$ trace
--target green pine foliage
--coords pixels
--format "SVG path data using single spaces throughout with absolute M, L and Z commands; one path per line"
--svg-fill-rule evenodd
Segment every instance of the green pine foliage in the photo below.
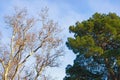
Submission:
M 80 22 L 76 22 L 76 24 L 72 26 L 69 27 L 69 29 L 70 33 L 74 33 L 74 37 L 69 37 L 67 42 L 66 43 L 67 47 L 71 50 L 76 54 L 76 56 L 84 56 L 80 59 L 77 59 L 77 57 L 76 58 L 73 65 L 69 66 L 66 67 L 68 67 L 70 66 L 70 68 L 66 68 L 66 78 L 65 76 L 64 80 L 102 80 L 106 79 L 111 80 L 120 80 L 120 42 L 120 17 L 118 16 L 114 13 L 105 14 L 95 13 L 94 15 L 87 20 Z M 86 62 L 86 60 L 90 60 L 90 62 Z M 76 64 L 75 61 L 76 61 L 80 62 Z M 98 75 L 97 76 L 95 79 L 94 75 Z M 97 70 L 96 71 L 96 72 L 93 71 Z M 84 63 L 79 63 L 82 62 Z

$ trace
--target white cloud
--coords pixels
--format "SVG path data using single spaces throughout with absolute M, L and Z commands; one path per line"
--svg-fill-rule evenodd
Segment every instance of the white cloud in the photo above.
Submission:
M 80 19 L 81 15 L 80 15 L 71 9 L 71 6 L 69 4 L 62 2 L 63 3 L 58 3 L 50 2 L 46 0 L 37 0 L 33 1 L 29 0 L 31 1 L 23 0 L 13 0 L 9 1 L 5 0 L 7 1 L 3 1 L 1 2 L 5 5 L 1 6 L 0 7 L 4 10 L 1 14 L 0 12 L 0 17 L 3 17 L 6 13 L 6 15 L 10 13 L 13 13 L 15 5 L 16 6 L 22 8 L 26 7 L 30 13 L 31 14 L 36 14 L 36 12 L 39 12 L 41 8 L 42 7 L 46 6 L 50 9 L 49 12 L 50 18 L 55 19 L 53 20 L 58 21 L 59 25 L 63 28 L 64 28 L 64 32 L 62 33 L 65 35 L 63 35 L 66 41 L 66 37 L 68 37 L 69 33 L 68 34 L 68 29 L 69 25 L 71 25 L 75 23 L 76 21 Z M 73 54 L 69 54 L 72 52 L 69 52 L 66 48 L 66 52 L 67 54 L 61 59 L 63 62 L 61 68 L 57 68 L 54 70 L 55 69 L 51 69 L 55 71 L 52 71 L 54 75 L 53 77 L 57 77 L 57 80 L 62 80 L 65 75 L 65 68 L 67 64 L 72 63 L 73 59 Z M 4 26 L 4 24 L 0 24 L 2 26 Z M 7 38 L 5 42 L 8 40 Z M 4 34 L 6 32 L 5 30 Z M 69 59 L 68 57 L 69 55 Z M 56 73 L 58 74 L 55 74 Z
M 59 23 L 60 26 L 64 29 L 63 34 L 64 39 L 65 41 L 68 36 L 71 36 L 71 33 L 70 35 L 68 29 L 70 25 L 74 25 L 76 21 L 81 21 L 85 19 L 87 19 L 95 12 L 107 13 L 110 12 L 115 12 L 120 15 L 120 10 L 119 12 L 120 6 L 118 5 L 112 4 L 112 3 L 108 1 L 110 0 L 96 0 L 80 1 L 75 1 L 80 3 L 77 3 L 77 7 L 75 8 L 79 11 L 74 10 L 73 6 L 74 8 L 76 5 L 71 4 L 73 3 L 67 3 L 67 1 L 61 0 L 53 0 L 53 3 L 52 0 L 33 0 L 35 1 L 31 0 L 3 0 L 1 1 L 0 10 L 2 10 L 1 14 L 0 12 L 0 21 L 2 21 L 4 20 L 1 20 L 1 18 L 3 19 L 3 16 L 10 13 L 13 13 L 13 7 L 16 6 L 22 8 L 26 7 L 30 13 L 30 14 L 34 14 L 33 15 L 40 11 L 42 7 L 47 6 L 49 9 L 49 14 L 50 18 L 51 18 Z M 65 70 L 65 66 L 70 63 L 72 63 L 74 57 L 75 57 L 72 53 L 71 55 L 71 51 L 68 51 L 66 48 L 66 53 L 67 53 L 65 57 L 61 59 L 64 65 L 62 65 L 62 68 L 58 68 L 57 70 L 58 74 L 55 74 L 53 75 L 60 78 L 57 80 L 62 80 L 63 76 L 64 78 L 65 72 L 63 69 L 64 68 Z M 87 7 L 85 8 L 87 12 L 86 13 L 82 11 L 83 9 L 81 8 L 83 7 Z M 1 26 L 3 26 L 5 25 L 0 23 L 0 30 L 1 28 L 2 30 Z M 87 9 L 88 6 L 90 10 L 87 10 Z M 83 4 L 84 2 L 84 6 Z M 80 8 L 80 12 L 79 10 Z M 56 72 L 55 70 L 54 72 Z M 82 4 L 82 7 L 81 6 Z

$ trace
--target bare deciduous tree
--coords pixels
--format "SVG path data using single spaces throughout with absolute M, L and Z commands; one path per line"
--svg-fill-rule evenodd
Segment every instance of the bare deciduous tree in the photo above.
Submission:
M 20 79 L 27 80 L 32 75 L 32 79 L 37 80 L 42 74 L 46 67 L 55 67 L 59 65 L 57 61 L 57 60 L 61 55 L 62 57 L 63 48 L 62 50 L 61 45 L 62 41 L 58 34 L 61 32 L 60 27 L 58 27 L 58 24 L 53 22 L 53 21 L 48 19 L 48 15 L 47 13 L 48 9 L 46 8 L 40 11 L 42 12 L 39 14 L 39 18 L 37 19 L 34 17 L 30 17 L 28 14 L 26 9 L 18 10 L 20 9 L 15 9 L 15 14 L 11 16 L 6 16 L 5 18 L 6 23 L 8 24 L 11 29 L 12 32 L 10 46 L 6 46 L 6 47 L 1 46 L 0 60 L 0 64 L 1 70 L 0 75 L 2 79 L 3 80 L 22 80 Z M 31 57 L 36 60 L 34 61 L 36 62 L 32 63 L 34 66 L 32 70 L 30 70 L 30 73 L 23 75 L 20 74 L 25 71 L 26 63 L 27 62 L 32 62 L 29 60 L 30 58 Z M 35 74 L 31 74 L 34 72 Z M 48 78 L 44 79 L 46 80 Z M 38 30 L 35 30 L 36 29 Z M 28 69 L 29 71 L 29 68 Z

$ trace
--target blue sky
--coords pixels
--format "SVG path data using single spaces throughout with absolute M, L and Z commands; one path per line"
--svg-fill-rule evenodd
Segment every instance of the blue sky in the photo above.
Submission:
M 7 29 L 6 28 L 7 25 L 4 22 L 4 16 L 9 14 L 13 13 L 15 5 L 16 6 L 22 8 L 26 7 L 30 13 L 31 14 L 35 14 L 40 11 L 41 8 L 45 6 L 47 6 L 49 9 L 49 17 L 55 21 L 64 29 L 63 32 L 63 37 L 66 42 L 68 36 L 72 36 L 69 33 L 68 29 L 70 25 L 74 25 L 76 21 L 80 21 L 88 19 L 91 16 L 96 12 L 103 13 L 115 12 L 116 13 L 120 16 L 120 0 L 0 0 L 0 31 L 3 31 L 3 37 L 5 33 L 6 34 Z M 62 80 L 62 79 L 65 75 L 65 68 L 67 64 L 72 64 L 73 60 L 75 57 L 75 55 L 70 51 L 66 48 L 65 47 L 65 52 L 66 52 L 65 56 L 61 58 L 62 65 L 58 68 L 53 68 L 51 73 L 50 69 L 49 71 L 47 72 L 55 75 L 52 77 L 56 77 L 56 80 Z M 9 39 L 6 37 L 3 38 L 5 38 L 4 42 L 5 42 Z

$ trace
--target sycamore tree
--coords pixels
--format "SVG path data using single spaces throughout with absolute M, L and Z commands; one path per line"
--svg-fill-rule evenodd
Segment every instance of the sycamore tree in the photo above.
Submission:
M 10 40 L 8 40 L 9 45 L 5 44 L 3 45 L 1 42 L 0 49 L 0 79 L 5 80 L 39 80 L 37 79 L 47 80 L 49 79 L 44 73 L 47 67 L 55 67 L 59 66 L 58 59 L 62 54 L 63 51 L 61 47 L 62 47 L 62 39 L 61 39 L 59 34 L 61 31 L 61 30 L 57 23 L 56 23 L 52 20 L 50 20 L 49 21 L 47 12 L 48 10 L 49 9 L 45 8 L 41 10 L 41 12 L 37 15 L 37 19 L 35 15 L 35 17 L 31 17 L 28 13 L 26 9 L 15 9 L 15 13 L 11 15 L 9 15 L 5 17 L 5 21 L 9 28 L 8 28 L 11 33 L 9 34 L 5 34 L 10 36 Z M 28 64 L 29 62 L 29 66 Z
M 74 33 L 74 37 L 69 37 L 67 42 L 66 43 L 68 48 L 74 52 L 76 56 L 76 58 L 73 65 L 68 65 L 66 68 L 66 75 L 64 79 L 65 80 L 107 80 L 120 80 L 120 17 L 118 16 L 114 13 L 105 14 L 95 13 L 94 15 L 87 20 L 80 22 L 78 22 L 74 25 L 69 27 L 70 33 Z

